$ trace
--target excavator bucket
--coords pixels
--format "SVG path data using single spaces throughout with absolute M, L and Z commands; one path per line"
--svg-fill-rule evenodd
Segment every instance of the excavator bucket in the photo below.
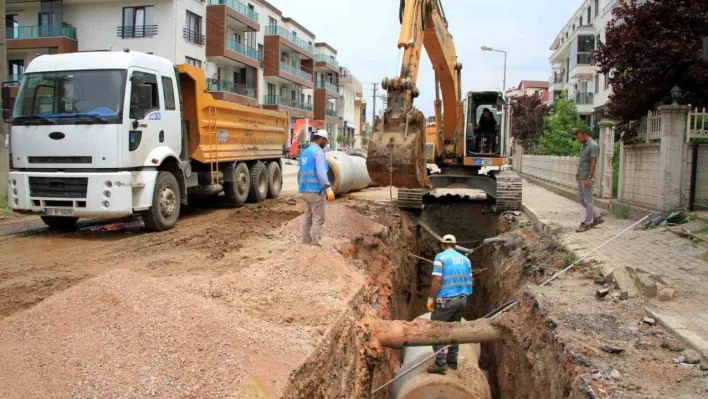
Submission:
M 367 168 L 372 181 L 379 186 L 392 186 L 400 188 L 430 188 L 431 184 L 427 176 L 425 149 L 425 131 L 426 125 L 424 116 L 419 110 L 413 110 L 412 117 L 407 126 L 404 120 L 390 119 L 385 124 L 382 119 L 377 118 L 373 130 L 372 136 L 369 142 L 367 161 Z

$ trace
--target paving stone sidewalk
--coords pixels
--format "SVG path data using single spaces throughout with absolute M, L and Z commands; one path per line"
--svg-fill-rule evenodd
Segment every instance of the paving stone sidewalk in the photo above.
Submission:
M 594 254 L 590 258 L 614 267 L 625 266 L 667 278 L 673 282 L 676 290 L 675 300 L 667 302 L 661 302 L 656 299 L 647 300 L 645 308 L 668 329 L 673 331 L 689 345 L 701 352 L 704 358 L 708 360 L 708 261 L 708 248 L 691 243 L 688 239 L 682 238 L 664 228 L 658 228 L 650 230 L 631 230 Z M 524 180 L 523 193 L 523 205 L 548 228 L 555 230 L 566 247 L 575 251 L 578 256 L 582 256 L 636 222 L 631 220 L 619 220 L 611 216 L 605 216 L 605 223 L 587 232 L 575 234 L 575 229 L 579 226 L 583 209 L 578 203 Z

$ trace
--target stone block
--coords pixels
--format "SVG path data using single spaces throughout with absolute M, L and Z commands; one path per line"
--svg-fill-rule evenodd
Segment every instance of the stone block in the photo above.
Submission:
M 635 283 L 635 278 L 636 274 L 631 268 L 621 267 L 616 267 L 612 274 L 616 286 L 619 291 L 625 296 L 630 298 L 639 296 L 639 292 Z
M 648 275 L 644 274 L 635 274 L 635 282 L 636 286 L 640 289 L 645 296 L 651 298 L 656 297 L 658 293 L 657 283 L 651 279 Z
M 673 288 L 667 287 L 662 287 L 658 294 L 659 298 L 659 300 L 663 302 L 665 301 L 669 301 L 673 300 L 675 295 L 675 291 Z

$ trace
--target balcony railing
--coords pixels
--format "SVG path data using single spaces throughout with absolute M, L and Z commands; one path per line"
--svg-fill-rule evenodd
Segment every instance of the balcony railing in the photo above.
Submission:
M 550 76 L 549 82 L 551 85 L 556 84 L 563 84 L 564 82 L 564 73 L 560 73 L 562 74 L 554 74 Z
M 340 66 L 339 65 L 338 61 L 333 57 L 330 56 L 326 54 L 316 54 L 315 57 L 315 61 L 318 62 L 323 62 L 327 63 L 336 67 Z
M 256 92 L 255 88 L 251 88 L 243 85 L 235 84 L 237 83 L 222 80 L 216 81 L 212 81 L 211 79 L 207 79 L 207 87 L 209 91 L 216 92 L 227 92 L 237 94 L 248 97 L 256 98 Z
M 76 40 L 76 28 L 68 26 L 20 26 L 16 27 L 11 27 L 6 29 L 6 37 L 8 40 L 17 39 L 31 39 L 40 38 L 63 37 Z
M 305 103 L 300 101 L 293 100 L 289 98 L 281 96 L 273 95 L 264 95 L 263 105 L 281 105 L 308 111 L 314 110 L 312 104 Z
M 141 26 L 119 26 L 117 29 L 117 33 L 118 37 L 125 38 L 136 38 L 149 37 L 156 36 L 158 32 L 158 25 L 143 25 Z
M 310 81 L 312 81 L 312 74 L 303 71 L 296 67 L 293 67 L 291 64 L 284 62 L 281 61 L 281 69 L 284 71 L 301 78 Z
M 591 53 L 578 53 L 577 56 L 577 65 L 592 65 L 594 60 L 593 59 L 593 54 Z
M 242 44 L 231 38 L 226 38 L 226 47 L 227 49 L 241 54 L 248 57 L 256 60 L 260 60 L 259 54 L 258 50 Z
M 594 93 L 576 93 L 575 98 L 576 104 L 579 105 L 589 105 L 593 104 Z
M 185 27 L 183 30 L 183 35 L 184 39 L 191 43 L 193 43 L 201 46 L 205 45 L 206 41 L 205 36 L 199 32 L 193 31 Z
M 279 36 L 284 38 L 290 41 L 295 44 L 302 49 L 311 53 L 314 52 L 314 46 L 306 41 L 297 37 L 290 32 L 279 26 L 267 26 L 265 30 L 265 36 Z
M 335 93 L 338 93 L 338 87 L 335 85 L 329 82 L 323 81 L 317 81 L 316 84 L 316 88 L 319 89 L 325 89 L 331 91 Z
M 338 116 L 338 114 L 336 110 L 328 109 L 327 108 L 326 113 L 328 116 L 337 118 Z
M 235 10 L 241 14 L 244 15 L 250 19 L 257 22 L 259 21 L 259 14 L 255 11 L 251 9 L 244 4 L 239 1 L 235 0 L 209 0 L 208 5 L 225 5 L 230 8 Z

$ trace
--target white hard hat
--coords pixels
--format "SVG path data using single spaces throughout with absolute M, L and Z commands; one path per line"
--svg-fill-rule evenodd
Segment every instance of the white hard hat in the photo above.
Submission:
M 452 235 L 448 234 L 443 237 L 442 242 L 448 244 L 456 244 L 456 239 L 454 235 Z
M 314 133 L 315 137 L 320 137 L 324 138 L 328 140 L 328 133 L 326 130 L 322 129 L 320 129 L 315 134 Z

